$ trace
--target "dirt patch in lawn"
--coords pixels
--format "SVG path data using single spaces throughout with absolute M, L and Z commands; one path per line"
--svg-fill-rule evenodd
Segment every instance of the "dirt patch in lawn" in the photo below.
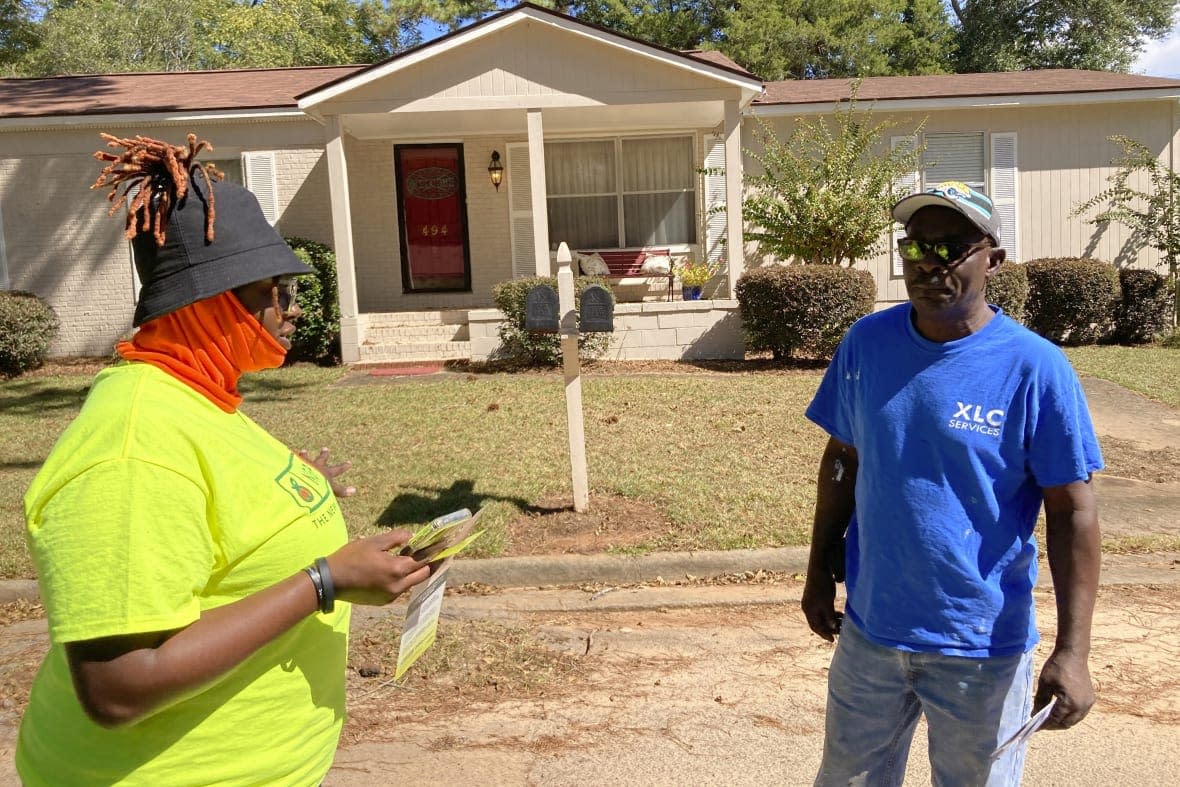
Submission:
M 589 512 L 579 513 L 574 510 L 568 497 L 545 498 L 516 517 L 508 526 L 509 543 L 502 557 L 555 554 L 592 554 L 606 552 L 622 552 L 649 548 L 675 527 L 663 512 L 653 504 L 614 495 L 592 496 Z

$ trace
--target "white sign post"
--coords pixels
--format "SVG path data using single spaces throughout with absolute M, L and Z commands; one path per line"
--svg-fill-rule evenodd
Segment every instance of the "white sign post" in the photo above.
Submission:
M 588 511 L 588 487 L 578 337 L 578 329 L 575 303 L 573 274 L 571 268 L 572 256 L 566 242 L 561 242 L 557 254 L 558 273 L 559 327 L 563 360 L 574 506 L 575 511 L 581 513 Z

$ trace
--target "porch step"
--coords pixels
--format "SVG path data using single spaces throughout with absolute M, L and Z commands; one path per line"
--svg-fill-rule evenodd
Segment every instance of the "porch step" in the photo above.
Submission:
M 366 344 L 384 344 L 463 341 L 469 340 L 469 332 L 467 324 L 432 324 L 423 322 L 418 323 L 395 325 L 384 323 L 369 326 L 366 336 Z
M 439 341 L 435 342 L 410 342 L 367 344 L 359 346 L 361 364 L 418 361 L 436 361 L 470 359 L 471 355 L 471 345 L 469 341 Z
M 371 313 L 368 318 L 371 326 L 406 326 L 426 324 L 438 325 L 443 324 L 459 324 L 466 325 L 468 309 L 448 309 L 428 311 Z
M 360 364 L 405 362 L 423 362 L 468 359 L 472 356 L 466 308 L 414 312 L 369 314 L 367 328 L 360 348 Z

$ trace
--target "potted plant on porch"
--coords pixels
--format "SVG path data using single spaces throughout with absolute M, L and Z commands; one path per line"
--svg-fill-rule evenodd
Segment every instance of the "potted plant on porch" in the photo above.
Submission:
M 682 300 L 700 300 L 703 286 L 717 273 L 716 267 L 705 261 L 696 261 L 689 256 L 679 264 L 677 272 L 682 284 Z

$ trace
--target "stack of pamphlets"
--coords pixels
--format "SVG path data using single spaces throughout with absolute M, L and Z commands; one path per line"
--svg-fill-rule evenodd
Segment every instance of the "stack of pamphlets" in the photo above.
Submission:
M 464 508 L 437 518 L 415 530 L 411 538 L 403 547 L 399 554 L 413 557 L 418 561 L 434 563 L 459 554 L 483 534 L 483 530 L 473 531 L 479 517 L 478 513 L 474 515 L 469 509 Z
M 409 668 L 434 642 L 451 558 L 468 548 L 484 531 L 475 529 L 481 512 L 474 514 L 466 508 L 437 518 L 417 529 L 399 553 L 433 565 L 430 579 L 412 589 L 403 626 L 394 678 L 399 680 Z

